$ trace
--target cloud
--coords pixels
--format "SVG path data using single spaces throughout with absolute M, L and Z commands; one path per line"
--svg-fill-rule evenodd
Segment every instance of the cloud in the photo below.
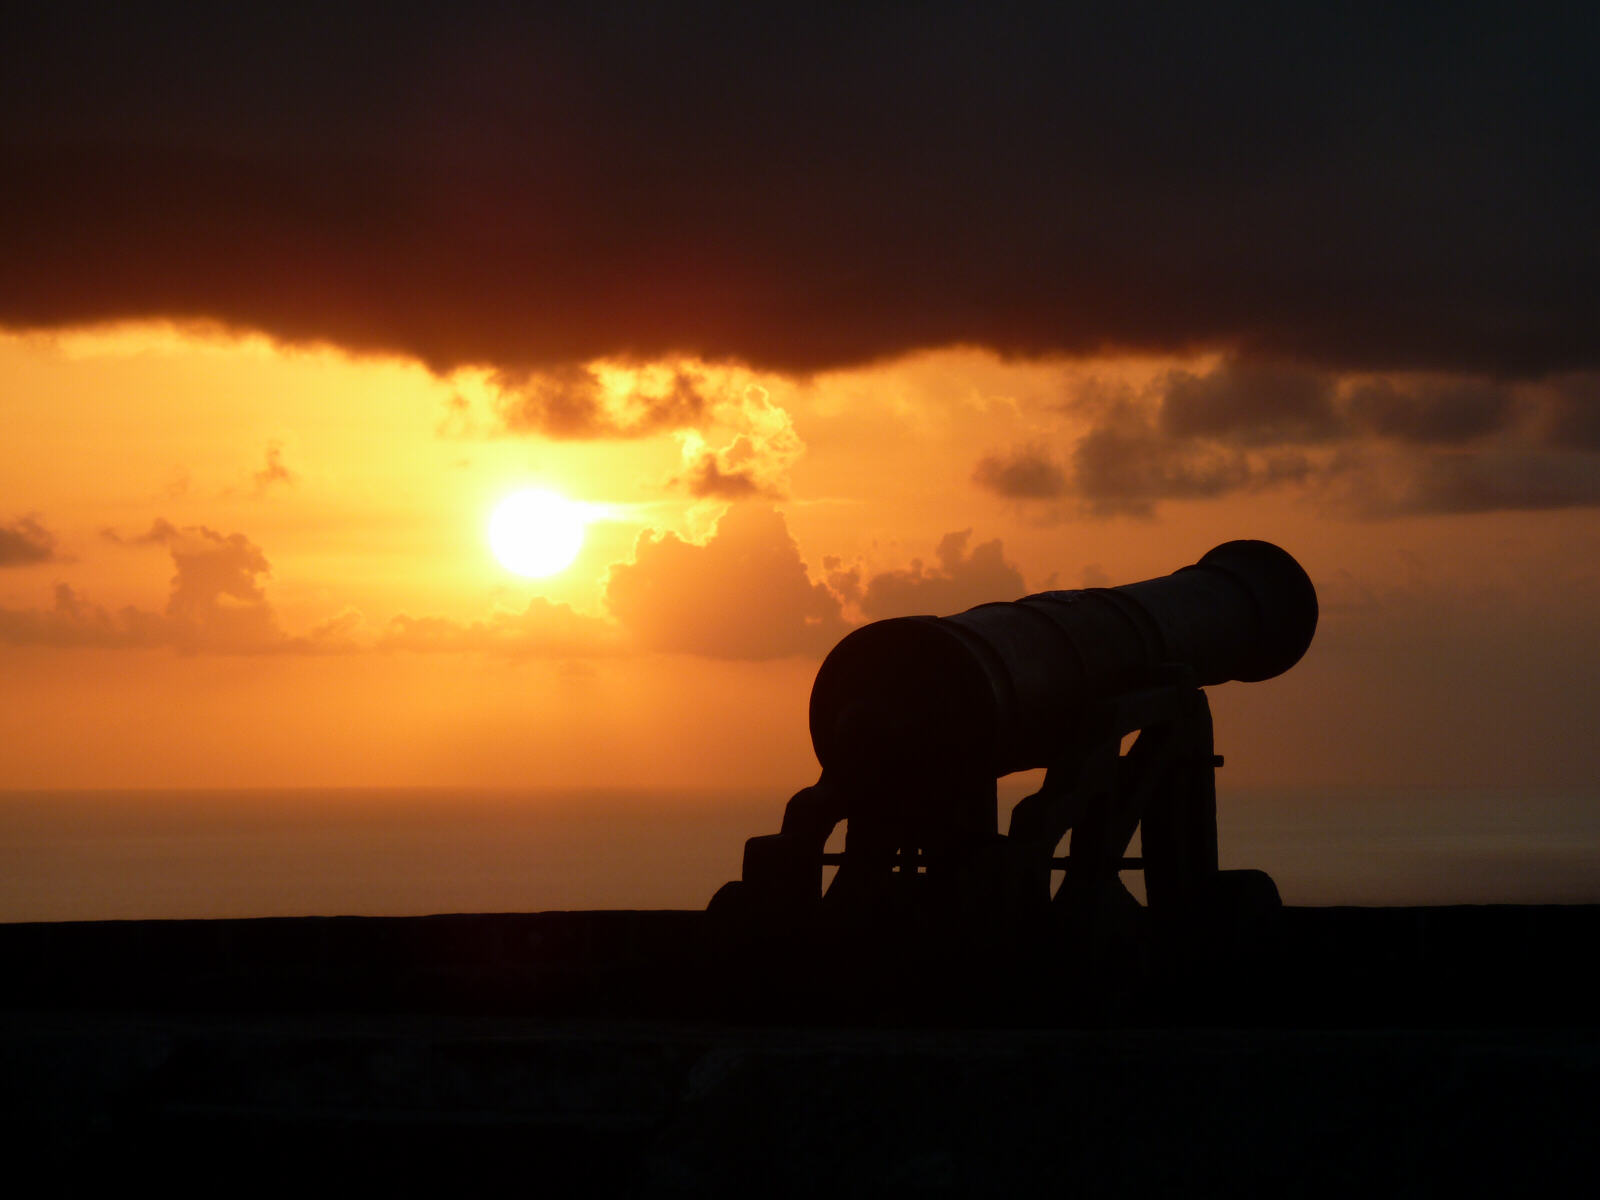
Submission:
M 827 586 L 845 603 L 858 606 L 862 595 L 862 572 L 860 566 L 845 567 L 843 562 L 838 556 L 828 555 L 823 558 L 822 562 L 826 575 Z
M 737 500 L 752 497 L 781 498 L 787 493 L 788 471 L 805 450 L 787 410 L 772 402 L 768 391 L 756 383 L 734 388 L 711 408 L 707 416 L 729 440 L 721 446 L 712 446 L 698 430 L 680 432 L 683 471 L 670 482 L 696 497 Z
M 282 463 L 282 446 L 275 442 L 269 444 L 266 451 L 266 465 L 253 475 L 256 493 L 260 494 L 274 484 L 292 484 L 297 476 Z
M 727 510 L 704 546 L 684 541 L 673 534 L 640 534 L 633 561 L 612 566 L 606 590 L 607 606 L 639 648 L 727 659 L 765 659 L 825 653 L 846 630 L 838 599 L 824 586 L 811 581 L 782 515 L 765 504 L 736 504 Z
M 41 5 L 9 21 L 0 68 L 13 96 L 0 130 L 3 225 L 30 231 L 0 262 L 0 323 L 33 328 L 130 317 L 203 319 L 291 340 L 410 355 L 439 370 L 482 364 L 531 375 L 508 412 L 521 426 L 573 437 L 605 433 L 580 378 L 547 375 L 557 364 L 684 355 L 807 372 L 958 342 L 1015 354 L 1224 350 L 1360 370 L 1437 369 L 1525 377 L 1600 366 L 1592 309 L 1600 240 L 1591 146 L 1597 113 L 1589 11 L 1477 6 L 1445 28 L 1432 13 L 1262 6 L 1230 17 L 1205 9 L 1038 5 L 990 10 L 952 3 L 847 10 L 612 7 L 460 3 L 448 14 L 391 5 L 366 20 L 245 0 L 210 13 L 159 1 L 126 9 Z
M 59 582 L 53 590 L 53 603 L 49 609 L 0 609 L 0 643 L 15 645 L 37 645 L 61 648 L 78 647 L 126 648 L 169 644 L 165 622 L 157 615 L 127 607 L 115 613 L 86 601 L 69 585 Z
M 1345 376 L 1282 363 L 1228 360 L 1205 373 L 1172 370 L 1143 389 L 1105 387 L 1091 380 L 1070 395 L 1063 409 L 1086 426 L 1072 444 L 1056 449 L 1043 445 L 980 457 L 972 478 L 980 488 L 1035 506 L 1043 517 L 1152 515 L 1160 502 L 1205 500 L 1272 489 L 1297 489 L 1302 499 L 1366 516 L 1540 509 L 1599 505 L 1600 375 L 1576 372 L 1544 381 L 1511 382 L 1482 377 L 1415 374 Z
M 1151 515 L 1155 502 L 1163 500 L 1213 498 L 1248 487 L 1252 473 L 1248 458 L 1239 450 L 1192 447 L 1165 437 L 1151 424 L 1131 421 L 1092 430 L 1079 441 L 1072 454 L 1074 489 L 1093 515 Z
M 569 606 L 535 596 L 521 612 L 497 611 L 485 620 L 460 622 L 444 618 L 395 616 L 376 642 L 379 649 L 434 653 L 480 652 L 516 658 L 531 656 L 561 658 L 589 657 L 614 652 L 619 644 L 616 627 L 610 622 L 578 613 Z
M 1500 382 L 1474 379 L 1423 383 L 1405 390 L 1385 378 L 1353 387 L 1345 403 L 1353 427 L 1381 436 L 1422 444 L 1449 444 L 1465 442 L 1506 430 L 1516 409 L 1513 389 Z
M 534 433 L 553 438 L 570 439 L 638 437 L 696 424 L 707 404 L 694 374 L 677 369 L 659 390 L 650 390 L 636 381 L 621 389 L 609 387 L 592 366 L 564 365 L 537 371 L 496 371 L 490 383 L 501 391 L 496 410 L 506 431 L 514 433 Z
M 1547 437 L 1552 445 L 1600 454 L 1600 373 L 1586 373 L 1568 376 L 1555 381 L 1553 387 L 1555 397 L 1551 405 Z
M 1065 474 L 1044 449 L 1037 447 L 1016 448 L 1007 454 L 989 454 L 980 459 L 974 471 L 973 480 L 980 486 L 1001 496 L 1016 499 L 1055 499 L 1068 490 Z
M 1242 445 L 1320 442 L 1343 432 L 1333 404 L 1333 383 L 1326 375 L 1294 366 L 1230 362 L 1203 376 L 1184 371 L 1171 372 L 1165 381 L 1159 415 L 1161 431 L 1172 438 L 1210 437 Z
M 286 649 L 290 643 L 265 595 L 262 581 L 272 570 L 262 549 L 241 533 L 225 535 L 204 526 L 177 527 L 164 520 L 156 520 L 145 534 L 126 540 L 131 544 L 157 544 L 167 547 L 175 569 L 165 610 L 161 639 L 185 651 L 264 652 Z
M 347 609 L 300 636 L 285 632 L 263 586 L 272 569 L 262 549 L 245 536 L 158 519 L 140 534 L 103 533 L 107 540 L 127 547 L 164 547 L 174 564 L 167 603 L 160 613 L 128 606 L 115 610 L 93 603 L 65 583 L 56 586 L 50 608 L 0 609 L 0 644 L 61 647 L 170 648 L 185 653 L 243 654 L 352 652 L 370 650 L 578 659 L 615 654 L 628 649 L 693 654 L 722 659 L 764 659 L 825 653 L 847 629 L 836 594 L 810 579 L 781 514 L 762 504 L 741 504 L 725 513 L 704 546 L 686 542 L 673 535 L 641 535 L 632 562 L 613 565 L 604 596 L 614 619 L 587 615 L 537 596 L 522 611 L 497 611 L 482 619 L 463 621 L 427 615 L 399 614 L 374 632 L 359 613 Z
M 165 613 L 173 623 L 177 644 L 188 649 L 263 650 L 280 646 L 286 639 L 265 596 L 260 578 L 270 574 L 271 567 L 262 550 L 242 534 L 223 535 L 201 525 L 170 531 L 165 541 L 176 568 Z
M 690 495 L 701 498 L 741 499 L 760 495 L 776 496 L 758 482 L 751 471 L 736 467 L 724 468 L 721 455 L 713 451 L 702 451 L 689 465 L 681 481 Z M 729 447 L 735 454 L 747 450 L 748 440 L 740 437 Z
M 167 603 L 160 613 L 127 606 L 116 610 L 92 603 L 67 584 L 56 585 L 50 608 L 0 609 L 0 643 L 57 647 L 170 648 L 185 653 L 245 654 L 353 652 L 371 650 L 579 659 L 637 650 L 693 654 L 722 659 L 764 659 L 825 653 L 848 629 L 835 593 L 810 579 L 782 515 L 764 504 L 739 504 L 726 511 L 704 546 L 671 535 L 640 535 L 632 562 L 613 564 L 604 594 L 612 619 L 582 614 L 568 606 L 535 596 L 522 611 L 497 611 L 482 619 L 462 621 L 437 616 L 400 614 L 374 632 L 355 610 L 343 611 L 301 635 L 285 633 L 264 589 L 272 568 L 262 549 L 245 536 L 158 519 L 140 534 L 103 533 L 107 540 L 128 547 L 160 546 L 169 553 L 174 567 Z
M 55 560 L 56 537 L 34 518 L 25 516 L 14 521 L 8 526 L 0 525 L 0 568 L 35 564 Z
M 1017 599 L 1027 591 L 1019 570 L 1005 560 L 1002 543 L 998 538 L 968 549 L 973 530 L 969 529 L 944 534 L 936 549 L 937 566 L 928 567 L 918 558 L 908 568 L 886 571 L 870 577 L 862 592 L 858 606 L 869 619 L 928 613 L 945 616 L 989 601 Z
M 1351 503 L 1357 511 L 1370 516 L 1543 510 L 1600 506 L 1600 463 L 1594 455 L 1567 451 L 1520 447 L 1470 452 L 1434 453 L 1390 466 L 1386 471 L 1369 470 L 1357 476 Z
M 1078 500 L 1078 511 L 1087 516 L 1150 516 L 1160 501 L 1210 499 L 1308 478 L 1312 461 L 1298 448 L 1260 446 L 1265 427 L 1305 428 L 1298 416 L 1307 406 L 1283 397 L 1318 393 L 1291 387 L 1278 391 L 1253 377 L 1242 402 L 1230 405 L 1228 393 L 1209 378 L 1173 373 L 1145 397 L 1093 395 L 1086 406 L 1094 422 L 1067 454 L 1069 491 Z M 1169 414 L 1182 405 L 1171 400 L 1174 389 L 1181 400 L 1194 400 L 1203 411 L 1175 418 Z M 1171 429 L 1190 422 L 1215 431 L 1208 437 Z M 1225 380 L 1233 375 L 1224 367 L 1214 374 Z M 1320 420 L 1310 423 L 1321 439 Z M 1244 447 L 1234 443 L 1233 436 L 1243 438 Z
M 288 636 L 281 628 L 260 581 L 272 570 L 262 550 L 242 534 L 224 535 L 205 526 L 178 527 L 158 518 L 147 532 L 127 538 L 106 530 L 106 539 L 129 546 L 156 545 L 166 547 L 174 566 L 167 605 L 160 614 L 130 607 L 112 611 L 85 599 L 66 583 L 56 585 L 51 609 L 0 610 L 0 640 L 13 644 L 39 644 L 55 646 L 144 647 L 167 646 L 183 652 L 246 653 L 305 652 L 337 648 L 335 643 Z

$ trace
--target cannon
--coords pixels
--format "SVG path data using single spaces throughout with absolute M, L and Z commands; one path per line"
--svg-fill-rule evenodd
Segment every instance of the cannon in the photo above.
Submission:
M 1225 682 L 1266 680 L 1291 668 L 1310 646 L 1318 616 L 1315 588 L 1293 556 L 1264 541 L 1230 541 L 1170 575 L 1117 587 L 1045 592 L 944 617 L 915 616 L 872 622 L 844 636 L 821 664 L 811 692 L 808 721 L 822 776 L 788 801 L 779 832 L 747 840 L 741 878 L 719 890 L 710 907 L 764 928 L 791 928 L 821 919 L 857 926 L 891 913 L 934 930 L 1050 925 L 1083 931 L 1136 925 L 1169 947 L 1189 939 L 1219 912 L 1270 909 L 1280 904 L 1272 879 L 1261 872 L 1218 869 L 1212 720 L 1204 688 Z M 998 829 L 997 779 L 1007 773 L 1044 767 L 1042 786 L 1014 806 L 1006 833 Z M 1130 870 L 1143 870 L 1146 900 L 1141 907 L 1120 880 Z M 827 848 L 842 822 L 843 850 Z M 1127 854 L 1137 830 L 1142 853 Z

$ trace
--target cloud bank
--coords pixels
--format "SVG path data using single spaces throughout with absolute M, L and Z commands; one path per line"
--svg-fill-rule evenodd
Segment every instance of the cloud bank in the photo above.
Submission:
M 291 638 L 284 632 L 265 594 L 262 581 L 272 570 L 262 550 L 242 534 L 225 535 L 204 526 L 178 527 L 159 519 L 145 533 L 126 538 L 109 531 L 106 539 L 126 545 L 154 545 L 166 548 L 174 565 L 167 605 L 159 613 L 128 606 L 113 611 L 88 600 L 67 583 L 56 584 L 50 609 L 0 609 L 0 641 L 12 644 L 125 648 L 168 647 L 187 652 L 261 653 L 320 648 L 307 639 Z
M 970 528 L 942 536 L 932 565 L 915 558 L 908 567 L 883 570 L 862 581 L 862 571 L 826 558 L 827 583 L 814 582 L 781 513 L 765 501 L 730 504 L 703 545 L 670 533 L 642 532 L 631 560 L 612 564 L 604 589 L 606 616 L 589 615 L 537 596 L 520 611 L 498 610 L 476 621 L 400 613 L 379 629 L 369 629 L 359 613 L 345 610 L 302 635 L 286 633 L 264 590 L 272 567 L 261 548 L 244 535 L 157 520 L 139 535 L 104 531 L 106 542 L 129 547 L 161 547 L 174 564 L 167 603 L 160 613 L 127 605 L 115 610 L 93 602 L 65 582 L 55 584 L 49 608 L 0 609 L 0 644 L 121 649 L 169 648 L 185 653 L 245 654 L 358 652 L 477 653 L 509 658 L 588 658 L 633 652 L 685 654 L 731 661 L 823 656 L 854 624 L 845 607 L 870 620 L 913 613 L 952 613 L 992 599 L 1012 599 L 1027 590 L 998 538 L 972 546 Z
M 378 649 L 433 653 L 480 652 L 512 658 L 539 657 L 581 658 L 614 653 L 620 642 L 615 626 L 603 619 L 580 614 L 569 606 L 534 597 L 522 612 L 497 611 L 485 619 L 463 622 L 437 617 L 412 617 L 404 614 L 394 617 L 375 643 Z
M 852 8 L 459 3 L 446 14 L 412 6 L 342 5 L 335 11 L 246 2 L 206 10 L 178 4 L 33 6 L 11 15 L 0 55 L 0 222 L 26 231 L 0 260 L 0 323 L 26 328 L 135 317 L 202 318 L 275 336 L 413 356 L 440 370 L 472 363 L 502 368 L 517 386 L 507 419 L 560 437 L 611 433 L 583 377 L 562 364 L 681 355 L 805 372 L 961 342 L 1012 354 L 1219 350 L 1354 370 L 1417 369 L 1523 378 L 1599 366 L 1600 237 L 1592 15 L 1584 7 L 1478 4 L 1451 11 L 1246 4 L 1217 8 L 935 4 Z M 637 433 L 695 401 L 671 394 L 621 430 Z M 1276 422 L 1317 419 L 1311 409 L 1257 413 Z
M 1551 509 L 1600 505 L 1600 374 L 1584 371 L 1533 381 L 1430 375 L 1349 376 L 1283 362 L 1225 361 L 1209 372 L 1170 371 L 1143 390 L 1083 385 L 1062 406 L 1085 427 L 1069 445 L 1034 442 L 987 452 L 975 464 L 971 480 L 981 489 L 1056 516 L 1150 516 L 1160 502 L 1210 499 L 1296 485 L 1306 497 L 1341 511 L 1367 516 Z

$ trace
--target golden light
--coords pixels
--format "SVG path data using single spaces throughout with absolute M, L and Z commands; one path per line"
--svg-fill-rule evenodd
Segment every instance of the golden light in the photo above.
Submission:
M 547 490 L 530 489 L 511 493 L 495 507 L 489 521 L 488 540 L 496 559 L 508 570 L 527 577 L 542 578 L 561 572 L 572 563 L 583 545 L 588 514 L 586 507 Z

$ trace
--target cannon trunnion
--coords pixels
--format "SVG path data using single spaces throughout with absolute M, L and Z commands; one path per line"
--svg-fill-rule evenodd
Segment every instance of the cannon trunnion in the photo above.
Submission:
M 885 919 L 933 932 L 1066 929 L 1100 944 L 1128 931 L 1178 956 L 1230 932 L 1218 928 L 1277 908 L 1277 889 L 1261 871 L 1218 871 L 1212 724 L 1204 687 L 1232 680 L 1262 681 L 1293 667 L 1310 645 L 1318 617 L 1315 588 L 1294 558 L 1269 542 L 1234 540 L 1171 575 L 1114 588 L 1047 592 L 946 617 L 905 617 L 868 624 L 842 639 L 821 665 L 810 697 L 810 730 L 822 777 L 788 801 L 780 831 L 746 842 L 742 878 L 720 889 L 710 908 L 749 931 L 878 926 Z M 998 830 L 996 780 L 1005 773 L 1043 767 L 1043 786 L 1014 807 L 1006 833 Z M 1143 869 L 1147 904 L 1141 907 L 1121 883 L 1121 871 Z M 843 852 L 828 852 L 827 843 L 841 821 L 846 828 Z M 1142 856 L 1126 853 L 1136 831 L 1141 833 Z M 824 890 L 824 867 L 838 868 Z

